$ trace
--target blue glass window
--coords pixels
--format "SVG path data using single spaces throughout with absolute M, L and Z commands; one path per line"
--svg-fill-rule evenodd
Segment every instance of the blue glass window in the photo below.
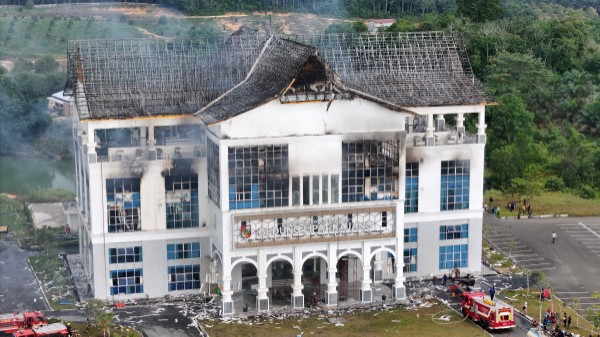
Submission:
M 199 227 L 199 210 L 198 187 L 198 178 L 196 174 L 189 176 L 169 176 L 165 177 L 166 220 L 168 229 L 183 228 L 188 228 Z
M 441 210 L 452 210 L 469 209 L 469 203 L 470 169 L 470 160 L 456 160 L 452 161 L 441 161 L 441 185 L 440 206 Z
M 199 242 L 194 242 L 190 243 L 168 244 L 167 247 L 167 256 L 168 260 L 179 259 L 196 258 L 200 258 L 200 247 Z
M 417 249 L 415 248 L 411 248 L 409 249 L 404 249 L 404 264 L 403 271 L 406 272 L 416 272 L 417 270 Z
M 125 270 L 111 270 L 110 273 L 111 284 L 110 291 L 111 295 L 124 294 L 128 294 L 143 293 L 142 274 L 142 269 L 127 269 Z
M 455 245 L 439 246 L 439 270 L 447 269 L 460 268 L 464 268 L 468 267 L 468 247 L 467 243 L 462 245 Z
M 113 264 L 116 263 L 142 262 L 142 246 L 134 246 L 136 247 L 131 247 L 109 248 L 109 263 Z
M 168 286 L 169 291 L 183 290 L 192 289 L 199 289 L 201 285 L 200 278 L 200 265 L 198 264 L 196 265 L 192 265 L 170 266 L 168 268 L 169 279 Z
M 464 224 L 460 225 L 444 225 L 440 226 L 440 240 L 450 240 L 455 239 L 468 238 L 468 224 Z
M 405 205 L 404 209 L 405 213 L 414 213 L 418 212 L 418 199 L 419 177 L 419 165 L 416 161 L 415 163 L 406 163 L 405 193 Z
M 418 228 L 414 227 L 416 228 L 405 228 L 404 231 L 404 241 L 405 243 L 410 242 L 417 242 L 418 232 Z

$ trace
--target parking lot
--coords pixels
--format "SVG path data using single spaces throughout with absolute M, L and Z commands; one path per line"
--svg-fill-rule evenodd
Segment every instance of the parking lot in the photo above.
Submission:
M 600 298 L 593 295 L 600 291 L 600 218 L 545 218 L 523 219 L 506 219 L 500 220 L 486 213 L 483 223 L 492 225 L 492 230 L 486 234 L 488 241 L 501 252 L 511 257 L 519 266 L 528 268 L 533 271 L 541 271 L 546 274 L 553 287 L 554 294 L 571 306 L 575 303 L 580 306 L 580 312 L 584 313 L 589 310 L 596 311 L 600 310 Z M 557 234 L 556 242 L 552 244 L 552 234 L 555 230 Z

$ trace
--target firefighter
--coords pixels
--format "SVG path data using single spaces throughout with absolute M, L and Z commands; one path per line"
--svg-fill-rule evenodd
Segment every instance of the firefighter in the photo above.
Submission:
M 70 323 L 67 323 L 67 326 L 68 336 L 71 337 L 73 336 L 73 328 L 72 328 Z

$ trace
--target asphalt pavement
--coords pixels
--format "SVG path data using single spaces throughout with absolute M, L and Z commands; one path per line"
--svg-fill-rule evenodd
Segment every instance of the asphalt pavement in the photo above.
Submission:
M 27 257 L 35 254 L 24 250 L 14 244 L 0 239 L 0 313 L 4 313 L 27 310 L 44 310 L 48 309 L 42 293 L 38 284 L 27 262 Z
M 521 267 L 526 267 L 533 271 L 542 271 L 548 278 L 553 287 L 554 294 L 569 305 L 578 301 L 582 312 L 589 310 L 600 310 L 600 298 L 594 294 L 600 292 L 600 217 L 576 218 L 568 218 L 499 219 L 487 213 L 484 217 L 484 223 L 492 226 L 493 230 L 486 234 L 488 241 L 500 251 L 509 256 Z M 556 243 L 552 243 L 552 231 L 557 233 Z

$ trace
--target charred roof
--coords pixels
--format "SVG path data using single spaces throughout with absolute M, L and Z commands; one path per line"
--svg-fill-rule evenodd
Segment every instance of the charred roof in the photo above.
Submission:
M 309 86 L 311 81 L 328 82 L 333 94 L 358 95 L 398 110 L 408 107 L 485 104 L 490 102 L 471 69 L 459 36 L 454 33 L 431 32 L 362 34 L 331 34 L 315 36 L 270 36 L 245 27 L 228 37 L 216 37 L 193 40 L 138 39 L 122 40 L 92 40 L 70 41 L 68 47 L 68 80 L 64 94 L 74 96 L 81 119 L 133 118 L 143 116 L 196 115 L 208 124 L 218 123 L 283 95 L 289 87 Z

